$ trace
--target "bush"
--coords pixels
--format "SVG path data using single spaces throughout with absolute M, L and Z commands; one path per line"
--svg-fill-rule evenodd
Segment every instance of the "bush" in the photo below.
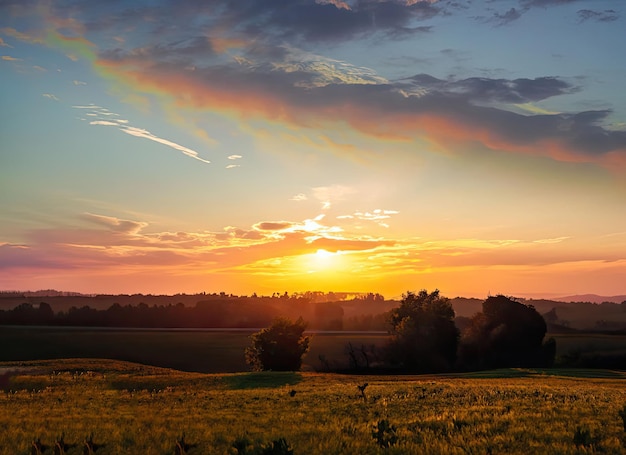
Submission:
M 251 336 L 252 345 L 245 350 L 246 361 L 255 371 L 296 371 L 300 369 L 303 355 L 309 350 L 310 337 L 302 335 L 307 325 L 300 317 L 295 323 L 286 318 L 277 318 L 270 327 L 265 328 Z
M 395 426 L 390 424 L 388 420 L 384 419 L 377 422 L 372 432 L 372 436 L 376 441 L 379 446 L 383 448 L 387 448 L 395 444 L 398 440 L 396 432 L 397 430 Z
M 233 442 L 232 446 L 236 451 L 237 455 L 293 455 L 293 450 L 287 442 L 285 438 L 280 438 L 262 446 L 254 446 L 247 436 L 243 436 L 238 438 Z

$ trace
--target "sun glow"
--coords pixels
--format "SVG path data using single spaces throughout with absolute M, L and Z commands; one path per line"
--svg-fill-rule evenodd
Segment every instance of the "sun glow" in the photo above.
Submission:
M 315 253 L 310 255 L 310 260 L 309 260 L 311 269 L 313 269 L 309 271 L 315 272 L 322 271 L 326 271 L 330 269 L 337 268 L 338 264 L 337 258 L 339 253 L 330 252 L 324 249 L 318 249 Z
M 319 249 L 315 252 L 301 255 L 298 260 L 299 264 L 298 268 L 303 272 L 307 274 L 325 275 L 326 274 L 336 274 L 341 272 L 345 265 L 341 252 L 332 252 L 325 249 Z
M 336 254 L 328 251 L 324 249 L 318 249 L 316 253 L 315 254 L 316 258 L 322 261 L 328 260 Z

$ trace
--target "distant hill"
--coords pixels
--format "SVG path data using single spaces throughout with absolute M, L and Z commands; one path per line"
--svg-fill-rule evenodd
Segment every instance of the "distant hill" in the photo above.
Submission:
M 626 295 L 610 296 L 602 296 L 594 294 L 584 294 L 580 295 L 574 295 L 551 299 L 553 300 L 563 302 L 588 302 L 598 304 L 606 302 L 617 303 L 621 303 L 626 301 Z
M 626 330 L 626 305 L 620 305 L 622 301 L 626 300 L 626 296 L 605 297 L 597 296 L 599 303 L 592 303 L 587 296 L 580 296 L 572 296 L 573 301 L 550 300 L 544 299 L 525 299 L 520 301 L 525 304 L 531 305 L 541 314 L 551 313 L 553 318 L 550 323 L 555 332 L 563 332 L 570 328 L 578 330 Z M 471 317 L 476 313 L 482 311 L 482 304 L 483 300 L 458 297 L 450 300 L 457 317 Z M 619 303 L 611 303 L 608 299 L 616 299 Z

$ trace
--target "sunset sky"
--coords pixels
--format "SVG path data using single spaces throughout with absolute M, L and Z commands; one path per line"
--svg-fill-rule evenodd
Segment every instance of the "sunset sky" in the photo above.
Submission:
M 409 290 L 439 288 L 444 296 L 485 297 L 488 293 L 539 297 L 591 293 L 606 295 L 626 294 L 626 2 L 619 0 L 247 0 L 77 1 L 0 0 L 0 290 L 56 289 L 89 293 L 166 293 L 225 292 L 240 294 L 306 291 L 378 292 L 391 299 Z

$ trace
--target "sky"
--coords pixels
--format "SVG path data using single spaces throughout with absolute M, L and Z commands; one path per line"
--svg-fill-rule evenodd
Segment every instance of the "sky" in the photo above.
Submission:
M 542 297 L 587 293 L 626 295 L 626 4 L 620 0 L 263 0 L 152 1 L 0 0 L 0 290 L 54 289 L 88 293 L 173 293 L 226 292 L 241 295 L 312 291 L 377 292 L 390 299 L 410 290 L 439 289 L 444 296 L 484 297 L 495 294 Z

